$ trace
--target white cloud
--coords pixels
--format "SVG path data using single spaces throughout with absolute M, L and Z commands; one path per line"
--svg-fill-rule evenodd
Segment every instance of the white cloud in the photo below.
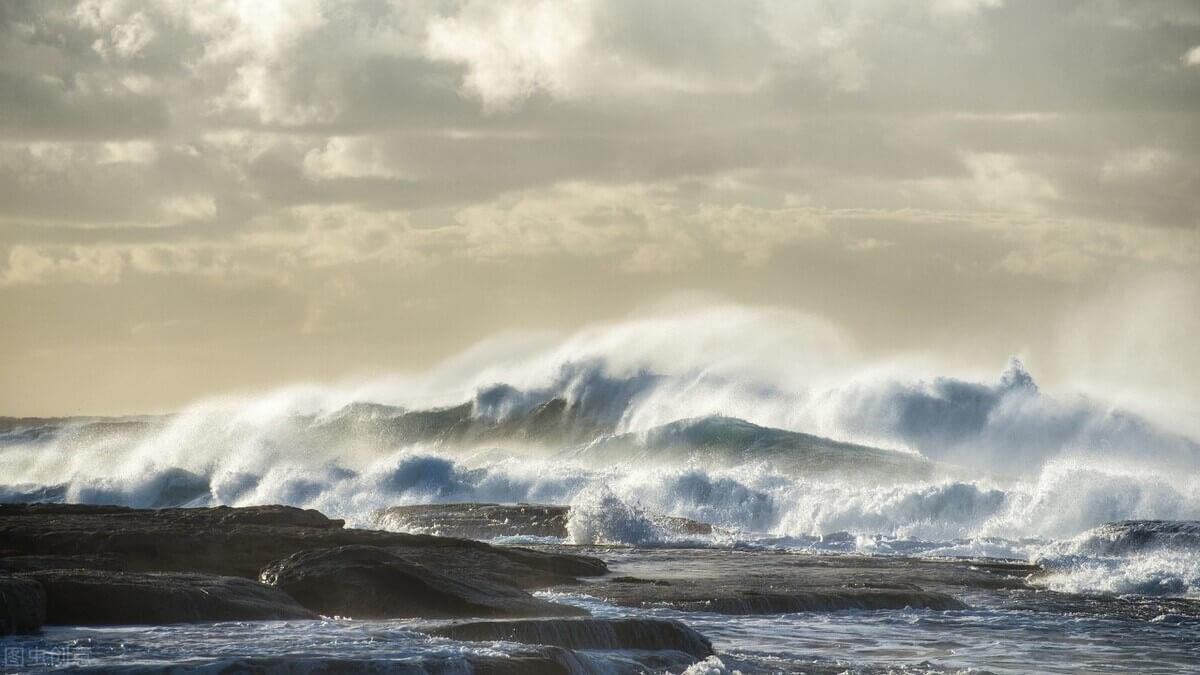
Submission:
M 865 237 L 867 238 L 856 239 L 852 241 L 847 245 L 847 249 L 854 252 L 861 252 L 872 251 L 890 248 L 896 245 L 894 241 L 880 239 L 873 237 Z
M 1145 9 L 1115 37 L 1107 32 L 1109 9 L 1063 15 L 1055 7 L 1006 7 L 998 0 L 743 2 L 716 0 L 687 8 L 596 0 L 342 4 L 309 1 L 84 0 L 65 11 L 35 7 L 1 33 L 7 72 L 26 74 L 28 109 L 0 113 L 0 224 L 56 228 L 59 249 L 0 232 L 0 245 L 25 244 L 14 279 L 65 278 L 71 269 L 111 269 L 76 255 L 71 246 L 111 247 L 119 266 L 194 274 L 207 269 L 277 276 L 349 262 L 458 257 L 493 260 L 558 255 L 629 256 L 631 269 L 673 270 L 709 256 L 726 256 L 749 266 L 768 264 L 780 251 L 822 239 L 827 213 L 849 208 L 957 213 L 963 222 L 984 223 L 995 214 L 1093 223 L 1100 233 L 1114 221 L 1177 225 L 1192 222 L 1197 158 L 1175 113 L 1193 71 L 1160 66 L 1200 50 L 1159 31 L 1156 16 L 1188 12 Z M 1045 254 L 1016 245 L 1003 269 L 1046 276 L 1059 266 L 1078 279 L 1094 260 L 1139 259 L 1163 237 L 1144 233 L 1145 245 L 1118 243 L 1147 231 L 1129 225 L 1128 235 L 1097 235 L 1091 247 L 1071 251 L 1050 238 Z M 1028 66 L 1057 55 L 1038 52 L 1039 39 L 1060 34 L 1084 41 L 1114 38 L 1103 59 L 1074 63 L 1067 91 Z M 1145 80 L 1136 106 L 1161 112 L 1154 125 L 1140 123 L 1113 85 L 1144 60 L 1164 72 Z M 150 243 L 125 246 L 91 240 L 97 229 L 173 225 L 171 235 L 138 233 Z M 841 242 L 850 252 L 908 243 L 904 233 L 876 232 Z M 1007 38 L 1017 11 L 1029 12 L 1030 41 L 1019 52 Z M 105 127 L 155 108 L 162 118 Z M 1162 57 L 1132 61 L 1131 44 Z M 1128 196 L 1149 184 L 1143 203 Z
M 138 56 L 147 45 L 156 37 L 157 33 L 149 18 L 143 13 L 139 11 L 132 14 L 124 21 L 113 26 L 109 32 L 108 38 L 99 38 L 93 43 L 93 48 L 104 57 L 111 58 L 129 59 Z
M 487 110 L 503 109 L 539 90 L 544 90 L 557 94 L 569 94 L 576 84 L 578 61 L 591 32 L 592 9 L 586 0 L 524 0 L 510 3 L 466 2 L 458 15 L 436 18 L 429 23 L 426 47 L 429 57 L 462 63 L 468 68 L 463 84 L 469 92 L 479 97 Z
M 974 192 L 983 206 L 1001 210 L 1038 211 L 1043 201 L 1055 199 L 1058 195 L 1054 186 L 1048 179 L 1021 166 L 1020 159 L 1014 156 L 1000 153 L 968 154 L 965 160 L 972 174 Z
M 1101 168 L 1101 176 L 1105 179 L 1116 179 L 1140 176 L 1154 173 L 1166 167 L 1172 160 L 1173 156 L 1171 152 L 1162 148 L 1146 147 L 1111 154 Z
M 162 206 L 162 212 L 169 221 L 188 220 L 211 220 L 216 214 L 216 203 L 212 195 L 204 194 L 176 195 L 165 200 Z
M 1002 7 L 1004 3 L 1003 0 L 933 0 L 931 6 L 934 12 L 953 14 L 972 14 L 985 9 L 996 9 Z
M 480 100 L 486 111 L 510 110 L 539 91 L 559 99 L 685 93 L 749 93 L 766 88 L 778 76 L 794 77 L 797 73 L 820 80 L 842 93 L 866 90 L 875 65 L 865 52 L 874 33 L 889 24 L 918 17 L 925 22 L 947 14 L 959 17 L 958 29 L 982 8 L 1000 6 L 996 0 L 944 0 L 916 13 L 904 2 L 711 2 L 678 11 L 637 3 L 624 4 L 582 0 L 551 2 L 544 0 L 497 3 L 468 0 L 452 13 L 429 21 L 424 51 L 429 58 L 463 65 L 463 92 Z M 938 39 L 955 40 L 953 32 Z
M 310 150 L 304 156 L 303 165 L 305 174 L 312 179 L 361 178 L 381 178 L 396 179 L 405 177 L 405 173 L 386 156 L 378 140 L 370 137 L 342 137 L 336 136 L 328 139 L 323 147 Z
M 1167 265 L 1183 267 L 1200 265 L 1200 231 L 1180 228 L 1160 228 L 1152 229 L 1116 223 L 1095 223 L 1039 219 L 1030 221 L 1012 220 L 996 222 L 982 227 L 994 231 L 1012 247 L 998 265 L 1001 269 L 1014 274 L 1039 277 L 1064 282 L 1078 282 L 1095 278 L 1102 273 L 1111 275 L 1121 269 L 1141 265 L 1151 269 Z
M 1024 166 L 1021 157 L 1004 153 L 981 153 L 967 152 L 960 157 L 968 176 L 931 178 L 908 182 L 907 189 L 912 198 L 920 198 L 944 210 L 981 210 L 1005 213 L 1037 214 L 1044 211 L 1047 203 L 1057 199 L 1059 194 L 1053 183 L 1046 177 Z
M 782 247 L 825 235 L 825 225 L 817 210 L 805 207 L 762 208 L 743 204 L 721 205 L 688 202 L 672 185 L 631 184 L 615 186 L 580 183 L 557 185 L 553 190 L 510 195 L 489 204 L 462 209 L 456 218 L 464 228 L 470 254 L 485 259 L 544 255 L 552 253 L 592 257 L 618 254 L 631 255 L 627 270 L 640 272 L 668 272 L 710 254 L 732 254 L 748 265 L 763 264 Z
M 1183 60 L 1184 63 L 1189 66 L 1200 66 L 1200 46 L 1196 46 L 1191 49 L 1184 55 Z
M 119 281 L 124 264 L 119 252 L 110 249 L 80 246 L 44 248 L 16 244 L 8 253 L 6 264 L 0 267 L 0 286 L 36 285 L 54 283 L 113 284 Z
M 99 164 L 123 163 L 140 164 L 153 164 L 158 158 L 158 150 L 156 145 L 148 141 L 142 140 L 135 141 L 107 142 L 102 144 L 101 151 L 95 161 Z

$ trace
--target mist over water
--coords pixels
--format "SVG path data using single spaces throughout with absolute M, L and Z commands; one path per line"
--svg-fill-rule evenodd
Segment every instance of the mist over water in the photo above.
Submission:
M 205 400 L 170 416 L 109 419 L 9 420 L 0 429 L 0 498 L 155 506 L 280 503 L 316 508 L 359 525 L 372 525 L 373 510 L 398 504 L 469 501 L 573 504 L 569 537 L 577 542 L 732 544 L 888 554 L 996 556 L 1038 559 L 1054 571 L 1047 584 L 1065 590 L 1177 595 L 1200 594 L 1200 564 L 1195 541 L 1177 537 L 1173 546 L 1096 547 L 1094 528 L 1123 520 L 1200 520 L 1200 444 L 1185 434 L 1081 393 L 1045 391 L 1016 358 L 987 376 L 944 372 L 920 357 L 871 360 L 855 354 L 847 338 L 825 322 L 792 313 L 727 306 L 589 328 L 567 338 L 501 336 L 427 371 L 401 378 L 339 386 L 301 386 L 258 395 Z M 686 517 L 717 526 L 702 542 L 665 529 L 654 518 L 663 515 Z

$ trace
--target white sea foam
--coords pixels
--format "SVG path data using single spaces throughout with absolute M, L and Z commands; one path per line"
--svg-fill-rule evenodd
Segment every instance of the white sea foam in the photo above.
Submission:
M 204 401 L 167 418 L 11 423 L 0 429 L 0 499 L 49 499 L 142 506 L 283 503 L 314 508 L 365 525 L 374 509 L 400 504 L 469 501 L 573 504 L 570 537 L 579 542 L 646 544 L 671 537 L 651 517 L 668 514 L 713 524 L 720 533 L 713 541 L 906 554 L 1023 556 L 1053 540 L 1067 540 L 1093 527 L 1124 519 L 1200 520 L 1200 446 L 1194 440 L 1089 398 L 1044 393 L 1016 360 L 991 382 L 911 372 L 913 367 L 865 362 L 846 352 L 843 337 L 821 323 L 773 313 L 726 309 L 591 329 L 530 354 L 514 344 L 477 348 L 422 375 L 357 387 L 296 387 L 259 396 Z M 1060 583 L 1083 589 L 1194 589 L 1193 558 L 1141 551 L 1130 565 L 1078 565 Z M 868 441 L 892 451 L 834 443 Z M 1076 551 L 1069 554 L 1099 560 L 1109 553 Z
M 723 661 L 716 656 L 711 656 L 692 665 L 683 671 L 682 675 L 741 675 L 741 670 L 730 670 Z
M 586 490 L 573 501 L 567 525 L 568 539 L 571 543 L 583 545 L 602 544 L 627 544 L 638 545 L 660 541 L 664 535 L 639 507 L 630 505 L 617 498 L 606 485 L 599 488 Z
M 1180 596 L 1200 596 L 1200 521 L 1141 520 L 1111 523 L 1094 528 L 1070 539 L 1055 542 L 1036 549 L 1031 557 L 1051 571 L 1038 581 L 1053 590 L 1069 592 Z
M 1042 557 L 1039 561 L 1052 571 L 1038 579 L 1038 583 L 1057 591 L 1077 593 L 1107 593 L 1121 595 L 1180 596 L 1200 597 L 1200 551 L 1164 551 L 1092 558 L 1077 557 L 1066 560 Z

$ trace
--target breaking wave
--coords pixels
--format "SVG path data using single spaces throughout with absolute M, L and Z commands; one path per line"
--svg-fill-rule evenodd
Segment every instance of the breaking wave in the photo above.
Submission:
M 1193 439 L 1082 395 L 1046 394 L 1015 358 L 991 381 L 947 376 L 920 377 L 888 364 L 856 365 L 841 351 L 844 340 L 821 325 L 729 310 L 678 319 L 636 322 L 584 333 L 531 355 L 478 348 L 423 375 L 371 386 L 293 388 L 251 398 L 206 400 L 173 415 L 118 418 L 0 419 L 0 500 L 120 503 L 135 506 L 282 503 L 314 508 L 365 526 L 376 509 L 403 504 L 470 501 L 572 504 L 568 538 L 579 543 L 649 544 L 680 540 L 659 518 L 668 516 L 712 524 L 707 543 L 782 546 L 830 551 L 1019 557 L 1040 559 L 1052 568 L 1048 586 L 1079 591 L 1190 594 L 1197 588 L 1196 532 L 1183 526 L 1093 529 L 1120 521 L 1184 521 L 1200 519 L 1200 446 Z
M 1188 596 L 1200 597 L 1200 521 L 1148 520 L 1109 523 L 1087 531 L 1071 539 L 1044 547 L 1034 558 L 1051 570 L 1040 582 L 1051 589 L 1068 592 L 1101 592 L 1121 595 Z

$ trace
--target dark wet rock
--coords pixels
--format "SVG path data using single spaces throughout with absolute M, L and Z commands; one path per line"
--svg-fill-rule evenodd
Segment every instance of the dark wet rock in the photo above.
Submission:
M 709 639 L 682 623 L 674 620 L 637 618 L 617 619 L 586 619 L 475 621 L 450 624 L 429 629 L 428 633 L 463 641 L 503 641 L 564 647 L 570 649 L 679 651 L 700 660 L 714 653 Z
M 398 506 L 380 510 L 373 514 L 376 523 L 389 530 L 410 531 L 476 539 L 491 539 L 508 536 L 527 536 L 566 539 L 568 535 L 567 525 L 570 517 L 570 506 L 525 504 L 507 505 L 487 503 L 453 503 Z M 666 534 L 690 536 L 707 536 L 713 533 L 713 525 L 680 517 L 656 515 L 647 515 L 648 519 Z
M 498 547 L 493 549 L 507 560 L 550 575 L 573 577 L 590 577 L 603 575 L 608 572 L 607 566 L 598 558 L 570 554 L 566 555 L 558 555 L 522 547 Z
M 561 506 L 524 504 L 508 505 L 471 503 L 398 506 L 380 510 L 373 515 L 379 525 L 388 529 L 426 532 L 439 535 L 479 539 L 490 539 L 502 536 L 566 537 L 569 507 Z
M 664 586 L 669 586 L 670 582 L 658 579 L 645 579 L 637 577 L 627 576 L 620 576 L 618 577 L 614 577 L 609 580 L 612 583 L 639 584 L 648 584 Z
M 649 519 L 664 532 L 671 534 L 690 536 L 708 536 L 714 534 L 714 527 L 710 524 L 682 517 L 674 516 L 650 515 Z
M 837 586 L 805 586 L 798 584 L 777 584 L 749 585 L 744 581 L 734 581 L 718 585 L 696 583 L 647 586 L 643 583 L 613 583 L 604 585 L 601 597 L 615 604 L 638 607 L 668 607 L 685 611 L 697 611 L 733 615 L 790 613 L 810 611 L 873 610 L 915 608 L 937 610 L 965 609 L 967 605 L 949 594 L 901 585 L 893 587 Z
M 0 504 L 0 555 L 93 557 L 109 556 L 118 558 L 125 569 L 132 571 L 186 571 L 257 579 L 263 566 L 304 550 L 354 545 L 386 547 L 414 562 L 449 573 L 494 580 L 528 589 L 574 582 L 576 576 L 605 574 L 606 568 L 601 560 L 567 553 L 492 546 L 474 541 L 427 535 L 343 528 L 343 521 L 330 519 L 316 511 L 280 506 L 151 509 L 61 504 Z
M 337 548 L 303 551 L 267 566 L 261 573 L 262 582 L 283 590 L 305 606 L 324 615 L 363 618 L 516 616 L 565 616 L 587 614 L 581 609 L 538 600 L 516 586 L 485 579 L 446 575 L 382 548 L 367 546 L 346 546 Z
M 24 575 L 40 584 L 46 595 L 46 624 L 51 625 L 87 625 L 154 624 L 243 620 L 307 619 L 315 616 L 282 591 L 243 578 L 181 573 L 133 573 L 96 570 L 49 570 Z
M 46 612 L 46 599 L 45 592 L 39 584 L 31 580 L 8 576 L 0 576 L 0 635 L 37 633 L 45 622 Z
M 124 563 L 118 556 L 107 554 L 77 556 L 69 555 L 13 555 L 0 558 L 0 573 L 17 573 L 56 569 L 87 569 L 119 571 L 125 568 Z
M 539 647 L 516 653 L 492 656 L 476 655 L 407 658 L 403 660 L 365 659 L 306 656 L 240 657 L 211 661 L 196 661 L 169 665 L 135 665 L 73 668 L 72 672 L 79 674 L 112 675 L 140 675 L 154 673 L 253 673 L 259 675 L 299 675 L 345 673 L 366 673 L 384 675 L 447 675 L 461 673 L 477 675 L 569 675 L 592 672 L 574 653 L 561 648 Z M 622 675 L 626 672 L 645 673 L 644 669 L 618 671 Z
M 963 609 L 967 605 L 958 597 L 974 590 L 1027 589 L 1025 578 L 1035 566 L 997 562 L 949 561 L 843 555 L 832 556 L 770 551 L 703 549 L 607 549 L 608 562 L 616 574 L 573 589 L 619 605 L 634 607 L 669 607 L 682 610 L 734 614 L 766 614 L 814 611 L 901 609 L 906 607 L 939 610 Z
M 726 595 L 682 597 L 675 597 L 661 602 L 679 610 L 710 612 L 729 615 L 740 615 L 835 611 L 854 609 L 861 610 L 880 610 L 914 608 L 936 610 L 959 610 L 967 607 L 964 603 L 947 594 L 901 588 L 887 589 L 837 588 L 816 588 L 805 590 L 793 590 L 777 593 L 749 591 Z

